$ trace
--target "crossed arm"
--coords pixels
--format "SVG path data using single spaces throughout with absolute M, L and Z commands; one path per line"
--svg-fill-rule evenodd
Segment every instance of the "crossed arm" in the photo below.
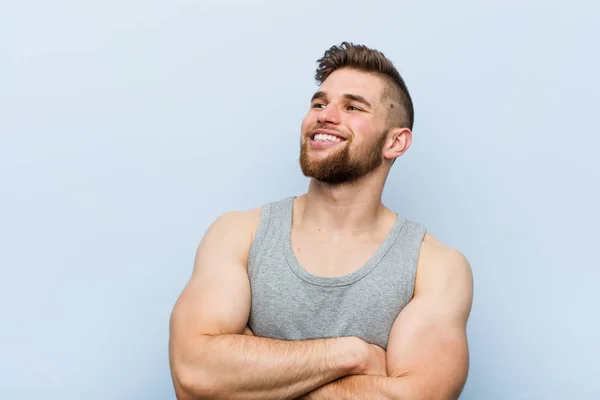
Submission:
M 427 400 L 432 399 L 453 400 L 458 399 L 463 388 L 468 374 L 469 355 L 466 332 L 466 324 L 470 311 L 472 299 L 472 280 L 471 271 L 467 261 L 456 250 L 449 250 L 436 243 L 428 243 L 426 239 L 420 261 L 415 297 L 399 315 L 393 326 L 388 340 L 387 357 L 387 377 L 360 375 L 346 377 L 324 386 L 306 395 L 304 399 L 312 400 L 338 398 L 351 399 L 372 399 Z
M 428 236 L 424 240 L 419 264 L 414 298 L 399 315 L 390 333 L 386 357 L 387 376 L 375 376 L 377 358 L 373 357 L 368 345 L 359 339 L 351 337 L 300 341 L 280 341 L 245 334 L 250 307 L 250 288 L 245 264 L 259 214 L 255 209 L 251 212 L 226 214 L 213 223 L 199 245 L 192 277 L 175 305 L 171 318 L 170 359 L 174 385 L 178 400 L 211 399 L 303 399 L 360 398 L 424 400 L 433 399 L 457 399 L 464 385 L 468 369 L 468 350 L 466 336 L 466 323 L 470 311 L 472 295 L 472 278 L 468 262 L 456 251 L 447 249 Z

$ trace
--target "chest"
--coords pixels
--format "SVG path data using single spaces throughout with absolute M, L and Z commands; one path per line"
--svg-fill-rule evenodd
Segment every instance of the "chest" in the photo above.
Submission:
M 336 236 L 335 234 L 313 233 L 291 230 L 291 243 L 294 254 L 299 264 L 309 272 L 315 275 L 327 277 L 332 277 L 346 275 L 360 268 L 368 262 L 381 244 L 385 238 L 369 236 L 346 237 Z
M 252 295 L 251 310 L 248 325 L 256 335 L 282 340 L 301 340 L 350 336 L 356 336 L 369 343 L 374 343 L 385 349 L 391 328 L 398 314 L 411 299 L 412 288 L 392 278 L 386 278 L 375 270 L 372 275 L 352 285 L 336 287 L 323 287 L 312 285 L 299 281 L 285 273 L 280 275 L 275 273 L 268 277 L 257 277 L 251 280 Z

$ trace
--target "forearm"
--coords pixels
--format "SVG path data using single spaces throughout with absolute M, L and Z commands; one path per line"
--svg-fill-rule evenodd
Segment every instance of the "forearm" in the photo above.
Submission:
M 404 378 L 398 378 L 378 376 L 360 375 L 352 375 L 337 380 L 329 384 L 327 384 L 299 398 L 298 400 L 323 400 L 327 399 L 362 400 L 413 400 L 418 398 L 409 384 Z
M 359 338 L 349 338 L 321 339 L 302 341 L 284 341 L 244 335 L 204 336 L 199 342 L 195 357 L 189 358 L 189 352 L 184 375 L 186 380 L 181 385 L 192 400 L 196 397 L 222 399 L 293 399 L 329 383 L 339 378 L 356 372 L 362 356 Z

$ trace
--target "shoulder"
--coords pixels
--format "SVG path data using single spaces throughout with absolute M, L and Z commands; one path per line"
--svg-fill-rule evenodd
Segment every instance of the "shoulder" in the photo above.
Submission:
M 240 211 L 236 210 L 228 211 L 216 217 L 209 227 L 205 235 L 205 236 L 213 236 L 226 237 L 230 239 L 238 238 L 239 239 L 253 239 L 255 233 L 260 222 L 262 207 L 257 207 L 252 209 Z
M 431 234 L 427 232 L 424 235 L 420 251 L 420 255 L 419 264 L 423 263 L 425 268 L 429 269 L 434 268 L 434 269 L 438 268 L 446 270 L 450 269 L 454 272 L 458 272 L 455 270 L 462 270 L 463 272 L 470 269 L 470 264 L 466 257 L 457 249 L 449 247 L 444 244 Z
M 210 225 L 201 239 L 197 249 L 198 254 L 215 252 L 232 254 L 242 259 L 248 256 L 249 251 L 260 221 L 262 206 L 257 208 L 241 211 L 229 211 L 222 214 L 215 218 Z
M 458 249 L 448 247 L 433 236 L 428 233 L 424 236 L 420 252 L 415 285 L 415 296 L 422 295 L 450 300 L 456 300 L 466 311 L 470 310 L 473 293 L 473 277 L 470 262 Z
M 255 208 L 241 211 L 237 210 L 228 211 L 218 216 L 212 223 L 208 229 L 223 228 L 252 228 L 259 223 L 262 207 L 257 207 Z

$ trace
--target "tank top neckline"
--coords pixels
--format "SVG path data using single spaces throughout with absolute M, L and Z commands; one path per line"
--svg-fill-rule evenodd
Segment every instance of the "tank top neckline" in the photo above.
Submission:
M 373 271 L 395 243 L 406 220 L 396 213 L 396 219 L 384 241 L 378 247 L 368 260 L 361 267 L 345 275 L 330 277 L 320 276 L 312 273 L 300 265 L 292 246 L 291 236 L 293 217 L 293 207 L 296 196 L 286 198 L 283 210 L 284 214 L 283 218 L 284 222 L 283 231 L 285 232 L 284 251 L 288 264 L 295 275 L 302 280 L 310 284 L 327 287 L 337 287 L 350 285 L 360 280 Z

